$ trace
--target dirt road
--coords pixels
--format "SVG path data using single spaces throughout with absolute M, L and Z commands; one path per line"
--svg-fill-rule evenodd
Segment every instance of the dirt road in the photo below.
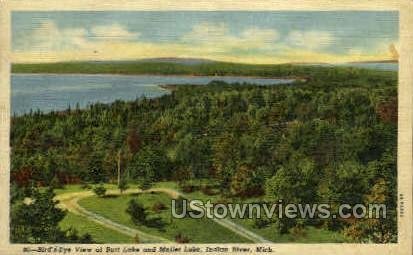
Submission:
M 67 193 L 56 196 L 56 200 L 59 200 L 59 206 L 67 210 L 72 213 L 82 216 L 92 221 L 131 237 L 139 236 L 140 243 L 163 243 L 174 242 L 159 236 L 152 235 L 130 227 L 120 224 L 88 210 L 80 206 L 77 202 L 81 199 L 94 195 L 93 191 L 83 191 L 81 192 L 77 192 Z M 271 243 L 267 240 L 253 232 L 252 232 L 240 225 L 235 223 L 228 219 L 222 219 L 214 218 L 213 221 L 235 233 L 255 243 Z M 164 193 L 175 199 L 179 197 L 185 198 L 189 200 L 185 195 L 180 192 L 173 189 L 165 188 L 154 188 L 144 192 L 159 192 Z M 129 194 L 144 193 L 140 190 L 137 189 L 133 190 L 128 190 L 122 193 L 124 194 Z M 120 194 L 118 190 L 108 190 L 107 194 L 110 195 Z

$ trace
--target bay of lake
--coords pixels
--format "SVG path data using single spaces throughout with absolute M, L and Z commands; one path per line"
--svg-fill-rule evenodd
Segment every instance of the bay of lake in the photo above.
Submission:
M 78 104 L 80 108 L 84 108 L 93 103 L 109 103 L 119 100 L 133 100 L 144 97 L 151 98 L 158 97 L 170 93 L 169 91 L 159 86 L 160 85 L 189 84 L 196 85 L 205 85 L 215 80 L 230 83 L 247 83 L 261 85 L 269 85 L 286 84 L 294 81 L 291 79 L 279 79 L 235 76 L 176 76 L 154 75 L 96 75 L 74 74 L 13 74 L 11 77 L 11 113 L 17 115 L 21 115 L 38 109 L 43 112 L 57 111 L 66 110 L 69 106 L 73 108 Z

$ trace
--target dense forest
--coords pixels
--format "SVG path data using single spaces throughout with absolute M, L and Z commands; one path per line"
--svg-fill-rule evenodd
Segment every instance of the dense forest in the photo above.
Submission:
M 12 119 L 11 137 L 12 157 L 11 174 L 12 196 L 12 232 L 20 222 L 13 222 L 13 214 L 20 212 L 19 206 L 25 196 L 37 196 L 36 187 L 57 187 L 73 183 L 92 183 L 117 182 L 119 168 L 124 180 L 146 187 L 157 181 L 174 180 L 187 190 L 199 180 L 207 180 L 227 198 L 269 200 L 299 203 L 363 203 L 385 203 L 391 216 L 384 220 L 279 220 L 270 224 L 279 224 L 281 232 L 293 227 L 308 225 L 321 225 L 326 228 L 344 232 L 356 241 L 393 242 L 397 240 L 396 207 L 397 175 L 397 75 L 393 72 L 378 71 L 350 68 L 333 68 L 285 66 L 254 68 L 222 64 L 221 69 L 204 64 L 197 67 L 187 67 L 168 64 L 173 70 L 157 65 L 147 67 L 164 74 L 189 73 L 198 75 L 215 74 L 225 75 L 234 74 L 279 77 L 305 77 L 305 81 L 287 85 L 261 86 L 250 84 L 228 84 L 216 81 L 204 86 L 178 85 L 169 87 L 171 94 L 152 99 L 141 98 L 131 102 L 117 101 L 110 104 L 94 104 L 85 109 L 74 108 L 61 112 L 44 113 L 36 111 Z M 109 64 L 103 65 L 98 73 L 114 71 Z M 127 70 L 115 73 L 131 73 Z M 132 67 L 134 73 L 141 73 Z M 25 70 L 23 65 L 17 70 Z

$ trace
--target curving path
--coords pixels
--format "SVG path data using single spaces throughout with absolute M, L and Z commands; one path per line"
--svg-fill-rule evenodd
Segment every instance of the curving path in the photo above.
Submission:
M 84 217 L 92 221 L 131 237 L 138 235 L 141 242 L 144 243 L 169 243 L 173 241 L 157 236 L 152 235 L 141 231 L 115 222 L 100 215 L 90 211 L 82 207 L 78 204 L 78 200 L 94 195 L 93 191 L 83 191 L 81 192 L 75 192 L 62 194 L 55 197 L 55 199 L 59 201 L 59 207 L 66 209 L 70 212 Z M 238 224 L 235 223 L 228 219 L 222 219 L 214 218 L 213 221 L 239 235 L 255 243 L 271 243 L 271 242 Z M 150 192 L 159 192 L 164 193 L 175 199 L 179 197 L 185 198 L 189 200 L 185 195 L 180 192 L 173 189 L 165 188 L 154 188 L 147 191 L 135 190 L 128 190 L 122 193 L 124 194 L 128 194 Z M 109 190 L 106 194 L 120 194 L 118 190 Z
M 212 220 L 218 224 L 228 229 L 249 240 L 250 240 L 255 243 L 271 243 L 271 241 L 267 240 L 253 232 L 245 228 L 241 225 L 237 224 L 232 221 L 228 219 L 223 219 L 213 218 Z M 152 189 L 152 191 L 158 192 L 162 192 L 167 194 L 172 198 L 176 198 L 181 197 L 190 200 L 189 198 L 182 193 L 178 191 L 172 189 L 164 188 L 159 188 L 157 189 Z
M 68 193 L 56 196 L 55 199 L 59 201 L 59 207 L 66 209 L 70 212 L 84 217 L 94 222 L 121 233 L 131 237 L 138 235 L 140 242 L 145 243 L 171 243 L 172 241 L 161 237 L 152 235 L 141 231 L 134 228 L 131 228 L 113 221 L 95 213 L 85 209 L 78 204 L 78 202 L 80 199 L 88 197 L 94 195 L 91 191 L 87 191 L 81 192 Z M 107 194 L 118 194 L 114 190 L 110 190 Z M 133 193 L 131 192 L 123 192 L 126 193 Z

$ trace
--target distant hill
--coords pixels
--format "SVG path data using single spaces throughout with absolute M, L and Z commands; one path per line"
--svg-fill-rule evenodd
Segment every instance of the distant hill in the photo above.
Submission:
M 361 63 L 359 64 L 367 63 L 365 64 L 370 63 L 398 63 L 398 60 L 378 60 L 374 61 L 362 61 L 348 62 L 348 64 L 358 64 Z
M 111 64 L 115 63 L 118 64 L 139 63 L 173 63 L 187 65 L 197 65 L 207 63 L 214 63 L 219 62 L 213 60 L 198 58 L 179 58 L 168 57 L 164 58 L 150 58 L 131 60 L 126 60 L 104 61 L 86 61 L 84 62 L 99 64 L 99 63 L 104 64 L 111 63 Z
M 320 67 L 327 68 L 352 67 L 382 70 L 398 71 L 398 63 L 353 63 L 333 64 L 317 63 L 313 64 L 309 63 L 297 64 L 274 64 L 260 65 L 224 62 L 215 61 L 207 59 L 191 58 L 150 58 L 145 59 L 122 61 L 97 61 L 69 62 L 25 64 L 20 63 L 12 65 L 12 73 L 55 73 L 78 74 L 82 73 L 87 74 L 136 74 L 187 75 L 215 75 L 226 76 L 234 75 L 268 77 L 291 77 L 293 73 L 300 77 L 305 76 L 312 72 L 317 72 L 321 70 Z
M 143 59 L 138 61 L 141 62 L 157 62 L 172 63 L 185 64 L 190 65 L 194 65 L 206 63 L 210 63 L 219 62 L 217 61 L 207 59 L 199 58 L 147 58 L 149 59 Z

